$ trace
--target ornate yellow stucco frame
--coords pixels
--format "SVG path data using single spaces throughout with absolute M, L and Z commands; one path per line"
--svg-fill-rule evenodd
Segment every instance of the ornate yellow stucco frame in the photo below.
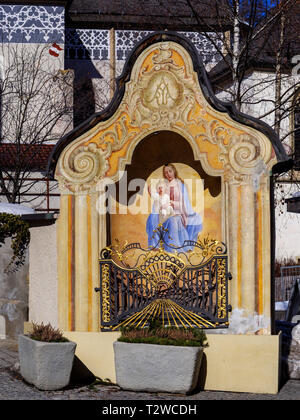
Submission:
M 162 130 L 174 131 L 186 139 L 193 151 L 195 160 L 200 160 L 203 168 L 209 175 L 222 177 L 223 241 L 228 245 L 229 265 L 233 278 L 230 283 L 229 300 L 235 314 L 250 317 L 257 326 L 255 332 L 270 334 L 271 303 L 270 264 L 270 170 L 277 161 L 270 139 L 260 131 L 235 121 L 225 112 L 218 111 L 208 102 L 203 93 L 189 52 L 177 42 L 167 41 L 152 44 L 142 51 L 133 65 L 130 77 L 126 84 L 123 97 L 117 109 L 111 117 L 94 125 L 76 138 L 63 149 L 57 162 L 55 175 L 61 190 L 61 204 L 58 225 L 59 326 L 65 330 L 74 331 L 99 331 L 99 297 L 93 289 L 99 286 L 99 275 L 98 260 L 100 249 L 106 245 L 106 217 L 98 214 L 96 205 L 99 192 L 99 184 L 105 176 L 115 182 L 119 180 L 119 174 L 131 160 L 137 143 L 150 134 Z

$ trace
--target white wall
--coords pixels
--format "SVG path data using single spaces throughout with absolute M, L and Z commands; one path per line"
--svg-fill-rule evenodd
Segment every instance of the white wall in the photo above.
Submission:
M 300 257 L 300 214 L 293 213 L 287 212 L 287 203 L 282 202 L 277 205 L 275 212 L 276 218 L 276 257 L 279 261 L 285 258 L 292 258 L 296 260 Z M 292 184 L 281 184 L 279 189 L 283 189 L 283 196 L 289 197 L 296 192 L 299 191 L 299 186 Z M 280 191 L 280 198 L 282 194 Z
M 4 244 L 0 248 L 0 339 L 8 338 L 17 340 L 18 334 L 23 333 L 23 326 L 25 321 L 27 321 L 28 301 L 28 256 L 26 256 L 25 264 L 19 268 L 19 270 L 15 272 L 5 272 L 13 254 L 11 247 L 11 240 L 7 239 Z
M 29 277 L 30 281 L 29 286 L 29 321 L 39 323 L 44 322 L 46 325 L 49 321 L 53 327 L 57 327 L 58 321 L 57 297 L 58 293 L 57 288 L 57 251 L 56 224 L 52 224 L 48 226 L 34 227 L 30 229 L 31 237 L 29 248 Z
M 274 109 L 275 93 L 275 75 L 271 73 L 259 71 L 254 71 L 250 74 L 248 74 L 243 83 L 243 88 L 245 104 L 242 105 L 241 111 L 246 114 L 259 118 L 274 128 L 275 115 L 274 111 L 270 113 Z M 276 224 L 276 259 L 293 258 L 300 256 L 300 215 L 292 213 L 288 213 L 286 203 L 278 204 L 275 212 Z M 281 122 L 280 133 L 280 137 L 284 138 L 283 144 L 288 155 L 293 153 L 293 135 L 286 136 L 292 129 L 292 120 L 290 114 L 290 109 L 293 98 L 293 93 L 296 93 L 295 85 L 300 82 L 300 76 L 284 76 L 282 82 L 282 92 L 284 103 L 283 108 L 287 112 Z M 281 183 L 275 192 L 278 199 L 291 197 L 293 193 L 299 191 L 299 184 L 294 183 L 292 184 Z M 220 92 L 216 95 L 223 100 L 230 100 L 230 86 L 227 86 L 225 91 Z M 283 188 L 283 194 L 278 191 Z

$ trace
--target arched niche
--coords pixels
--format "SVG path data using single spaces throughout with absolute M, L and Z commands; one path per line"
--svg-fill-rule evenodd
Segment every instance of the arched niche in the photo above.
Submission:
M 126 165 L 125 170 L 127 174 L 128 181 L 135 178 L 140 178 L 147 179 L 150 174 L 158 167 L 169 162 L 179 162 L 184 163 L 194 168 L 204 180 L 205 185 L 205 189 L 208 188 L 213 196 L 220 194 L 221 185 L 220 182 L 217 183 L 215 177 L 206 174 L 199 160 L 196 160 L 192 149 L 187 141 L 182 136 L 175 132 L 166 130 L 162 130 L 153 133 L 145 137 L 135 148 L 130 164 Z M 220 181 L 218 176 L 218 181 Z
M 107 243 L 108 234 L 107 217 L 98 213 L 99 186 L 105 178 L 118 184 L 121 172 L 130 167 L 137 173 L 143 170 L 150 172 L 157 163 L 149 155 L 156 151 L 159 158 L 158 137 L 163 156 L 169 143 L 173 159 L 188 159 L 191 167 L 198 168 L 198 174 L 206 174 L 208 189 L 212 179 L 220 179 L 222 239 L 228 244 L 229 266 L 233 279 L 230 284 L 229 301 L 233 308 L 231 320 L 251 319 L 250 325 L 255 324 L 254 332 L 270 333 L 271 317 L 271 289 L 270 285 L 271 259 L 270 173 L 276 164 L 283 165 L 287 158 L 281 144 L 272 129 L 260 121 L 237 112 L 232 105 L 218 101 L 211 89 L 205 71 L 193 46 L 184 38 L 172 33 L 161 32 L 151 35 L 138 45 L 126 63 L 124 72 L 117 81 L 117 89 L 111 104 L 104 112 L 94 115 L 57 144 L 51 157 L 49 167 L 61 188 L 61 205 L 58 226 L 58 256 L 59 322 L 62 329 L 73 331 L 99 331 L 99 299 L 93 289 L 99 285 L 98 253 Z M 134 161 L 142 149 L 147 150 L 148 167 Z M 167 132 L 171 140 L 164 142 L 163 138 Z
M 116 184 L 113 190 L 115 197 L 114 213 L 107 216 L 107 242 L 111 244 L 115 237 L 122 242 L 135 242 L 140 239 L 143 246 L 147 246 L 146 223 L 151 207 L 151 199 L 148 194 L 147 189 L 154 173 L 153 186 L 156 184 L 155 179 L 163 178 L 162 167 L 170 162 L 174 165 L 185 182 L 195 211 L 197 204 L 202 214 L 203 226 L 200 237 L 210 236 L 221 241 L 224 230 L 221 212 L 222 204 L 221 177 L 210 176 L 204 171 L 200 161 L 195 159 L 193 151 L 188 142 L 178 133 L 166 130 L 152 133 L 141 140 L 135 148 L 130 163 L 126 165 L 123 176 Z M 148 211 L 143 213 L 144 208 L 136 209 L 138 214 L 130 212 L 130 202 L 136 202 L 142 200 L 147 203 Z M 196 179 L 204 185 L 196 186 Z M 118 207 L 122 205 L 122 213 Z M 140 188 L 145 182 L 144 189 Z M 196 200 L 195 194 L 199 195 Z

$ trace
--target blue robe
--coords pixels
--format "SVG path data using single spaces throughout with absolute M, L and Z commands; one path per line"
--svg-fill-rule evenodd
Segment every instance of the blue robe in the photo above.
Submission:
M 180 180 L 181 189 L 187 220 L 186 226 L 185 227 L 181 215 L 170 216 L 163 224 L 163 227 L 168 230 L 164 235 L 165 244 L 164 245 L 165 250 L 169 252 L 174 252 L 174 249 L 167 244 L 177 247 L 182 246 L 185 240 L 190 240 L 197 241 L 198 234 L 202 229 L 202 219 L 200 215 L 194 211 L 190 203 L 187 190 L 184 184 Z M 146 230 L 148 237 L 148 246 L 153 247 L 157 246 L 159 239 L 159 235 L 153 232 L 159 224 L 159 214 L 154 212 L 154 207 L 151 214 L 148 217 L 146 225 Z M 181 250 L 185 252 L 193 248 L 194 247 L 185 247 Z

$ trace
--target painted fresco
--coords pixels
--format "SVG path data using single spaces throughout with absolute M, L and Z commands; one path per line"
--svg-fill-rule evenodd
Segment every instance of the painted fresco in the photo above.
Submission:
M 198 233 L 198 239 L 212 238 L 227 244 L 229 267 L 232 277 L 229 287 L 232 325 L 240 325 L 242 333 L 251 332 L 269 335 L 271 331 L 270 250 L 271 221 L 270 216 L 270 172 L 277 160 L 272 144 L 272 133 L 257 120 L 252 120 L 217 101 L 206 83 L 206 78 L 199 66 L 177 38 L 164 33 L 156 36 L 140 50 L 133 64 L 121 78 L 115 100 L 109 110 L 89 121 L 69 137 L 56 148 L 53 163 L 57 159 L 55 175 L 61 189 L 61 206 L 59 228 L 59 313 L 60 325 L 66 329 L 82 331 L 97 331 L 99 304 L 93 293 L 94 288 L 99 286 L 99 252 L 117 237 L 121 243 L 140 242 L 146 249 L 148 245 L 147 222 L 153 210 L 154 203 L 148 189 L 151 179 L 155 180 L 153 187 L 155 194 L 158 181 L 164 181 L 163 165 L 172 162 L 187 189 L 187 196 L 194 213 L 201 217 L 201 228 Z M 108 215 L 99 211 L 99 193 L 107 180 L 117 190 L 114 201 L 116 210 Z M 190 179 L 203 181 L 203 199 L 195 202 L 188 183 Z M 165 200 L 165 210 L 161 217 L 163 223 L 172 217 L 168 200 L 172 200 L 168 191 Z M 279 145 L 275 142 L 278 157 L 282 156 Z M 127 174 L 128 185 L 124 183 L 122 172 Z M 121 195 L 128 191 L 127 200 Z
M 118 203 L 112 206 L 115 210 L 115 214 L 111 214 L 111 239 L 113 243 L 116 238 L 122 243 L 140 242 L 143 247 L 154 246 L 157 242 L 157 236 L 152 231 L 161 223 L 168 231 L 170 238 L 166 241 L 170 244 L 177 247 L 182 245 L 185 240 L 197 240 L 208 236 L 213 239 L 222 240 L 221 199 L 221 191 L 217 196 L 213 196 L 209 189 L 205 187 L 205 182 L 195 170 L 186 164 L 176 162 L 158 167 L 146 180 L 142 194 L 136 193 L 127 207 Z M 215 182 L 220 185 L 220 178 L 216 177 Z M 172 251 L 167 245 L 165 250 Z

